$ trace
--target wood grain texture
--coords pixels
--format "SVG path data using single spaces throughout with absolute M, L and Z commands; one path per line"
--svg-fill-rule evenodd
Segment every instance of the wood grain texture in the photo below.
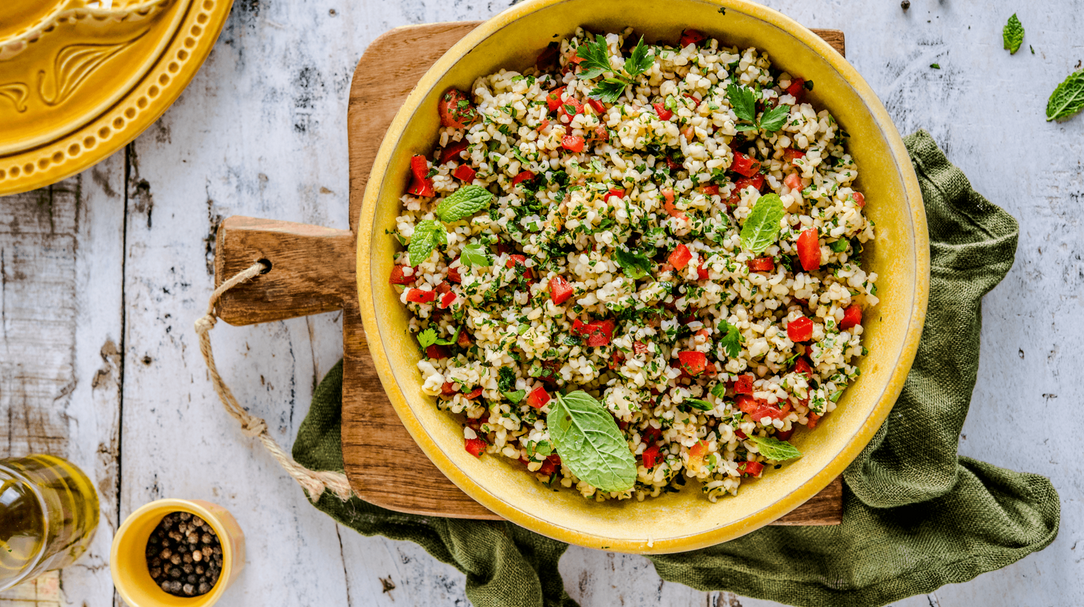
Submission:
M 346 472 L 356 492 L 366 500 L 392 510 L 435 516 L 483 519 L 500 518 L 458 490 L 423 454 L 406 431 L 385 394 L 368 352 L 358 310 L 354 279 L 353 236 L 363 194 L 378 147 L 394 115 L 427 68 L 479 22 L 463 22 L 397 28 L 382 35 L 368 48 L 356 67 L 349 97 L 348 127 L 350 150 L 350 231 L 231 216 L 218 227 L 215 267 L 216 286 L 261 258 L 270 261 L 272 270 L 226 293 L 219 303 L 219 315 L 230 324 L 242 325 L 344 309 L 344 361 L 342 447 Z M 787 516 L 780 524 L 838 525 L 843 506 L 839 486 L 829 488 Z M 822 32 L 838 51 L 844 52 L 842 32 Z

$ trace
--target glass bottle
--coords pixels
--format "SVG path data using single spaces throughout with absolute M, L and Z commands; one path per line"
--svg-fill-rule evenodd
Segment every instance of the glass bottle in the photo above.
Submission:
M 36 577 L 43 572 L 68 566 L 85 552 L 93 538 L 99 519 L 99 503 L 97 493 L 89 479 L 81 470 L 65 459 L 49 455 L 31 455 L 24 458 L 0 459 L 0 591 Z

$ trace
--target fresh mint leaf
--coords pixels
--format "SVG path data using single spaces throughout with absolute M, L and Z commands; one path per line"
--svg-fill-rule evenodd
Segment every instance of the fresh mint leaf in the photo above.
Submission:
M 503 391 L 500 393 L 510 400 L 513 404 L 517 404 L 522 401 L 525 395 L 525 390 L 520 390 L 510 392 L 508 391 Z
M 644 278 L 648 276 L 653 272 L 654 266 L 653 262 L 646 256 L 636 252 L 618 247 L 614 249 L 613 256 L 615 263 L 620 266 L 626 275 L 630 278 L 635 280 Z
M 620 492 L 632 489 L 637 477 L 636 462 L 621 431 L 613 417 L 601 403 L 583 391 L 575 391 L 566 395 L 556 394 L 546 419 L 551 439 L 562 462 L 581 480 L 604 492 Z
M 682 401 L 683 404 L 686 404 L 692 408 L 703 411 L 711 411 L 715 407 L 706 401 L 698 399 L 692 398 L 687 398 Z
M 1084 107 L 1084 68 L 1072 74 L 1056 88 L 1049 99 L 1046 111 L 1047 121 L 1058 120 L 1065 120 L 1080 112 Z
M 416 226 L 408 247 L 410 265 L 415 266 L 429 259 L 436 245 L 445 245 L 447 241 L 447 231 L 443 224 L 433 220 L 420 221 Z
M 801 452 L 789 442 L 781 441 L 772 437 L 764 437 L 754 436 L 749 438 L 757 447 L 760 454 L 770 460 L 777 461 L 783 461 L 798 458 L 802 456 Z
M 773 108 L 762 114 L 760 121 L 760 128 L 768 132 L 775 132 L 781 129 L 789 118 L 791 107 L 792 106 L 781 104 Z
M 471 216 L 488 206 L 494 198 L 493 194 L 481 186 L 472 184 L 463 186 L 445 198 L 437 207 L 436 213 L 441 220 L 446 223 L 452 223 Z
M 580 64 L 581 70 L 579 77 L 583 79 L 590 79 L 595 78 L 605 72 L 612 71 L 605 37 L 597 33 L 595 42 L 591 42 L 589 34 L 577 50 L 577 57 L 584 59 Z
M 487 267 L 492 265 L 485 247 L 480 244 L 468 244 L 462 250 L 460 256 L 460 261 L 463 266 L 468 269 L 474 266 L 483 267 Z
M 1009 19 L 1003 30 L 1003 41 L 1005 50 L 1009 50 L 1012 56 L 1020 49 L 1025 32 L 1023 27 L 1015 12 Z
M 937 63 L 932 63 L 930 66 L 930 68 L 940 70 L 941 68 L 941 66 Z
M 736 116 L 741 120 L 751 122 L 755 122 L 755 115 L 756 93 L 745 87 L 732 84 L 727 86 L 726 93 L 729 101 Z
M 625 81 L 613 78 L 608 78 L 599 82 L 594 89 L 590 91 L 589 95 L 611 104 L 616 103 L 624 92 L 627 85 Z
M 655 58 L 654 54 L 648 54 L 648 48 L 644 43 L 642 35 L 637 45 L 633 50 L 629 58 L 624 65 L 624 70 L 631 76 L 635 76 L 644 72 L 654 64 Z
M 743 225 L 740 235 L 742 246 L 754 254 L 759 255 L 775 242 L 780 232 L 780 221 L 786 213 L 780 198 L 777 194 L 771 193 L 760 197 Z
M 736 327 L 724 321 L 725 332 L 721 340 L 724 350 L 729 358 L 737 358 L 741 350 L 741 335 Z
M 829 244 L 832 251 L 837 253 L 841 253 L 847 250 L 848 245 L 848 241 L 845 239 L 839 239 Z

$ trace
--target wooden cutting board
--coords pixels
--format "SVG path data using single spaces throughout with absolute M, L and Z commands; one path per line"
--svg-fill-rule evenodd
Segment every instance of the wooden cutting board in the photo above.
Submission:
M 441 473 L 415 444 L 386 396 L 368 351 L 359 311 L 355 278 L 355 238 L 361 203 L 370 170 L 386 130 L 399 108 L 423 74 L 449 48 L 476 26 L 479 22 L 455 22 L 397 28 L 382 35 L 370 45 L 356 67 L 349 100 L 348 131 L 350 162 L 350 230 L 338 230 L 288 222 L 233 216 L 222 222 L 217 234 L 215 265 L 217 286 L 258 260 L 269 260 L 272 270 L 226 293 L 219 302 L 218 315 L 231 325 L 247 325 L 339 310 L 343 310 L 344 356 L 342 447 L 346 473 L 356 493 L 366 501 L 392 510 L 433 516 L 484 519 L 500 518 L 464 494 Z M 837 479 L 814 498 L 773 524 L 796 525 L 829 525 L 841 523 L 843 504 L 841 480 Z M 836 30 L 813 30 L 841 53 L 844 49 L 844 34 Z

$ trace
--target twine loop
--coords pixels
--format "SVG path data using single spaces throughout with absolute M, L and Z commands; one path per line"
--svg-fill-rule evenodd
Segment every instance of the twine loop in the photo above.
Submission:
M 258 439 L 277 462 L 308 494 L 311 501 L 318 501 L 326 489 L 330 489 L 340 500 L 347 501 L 354 493 L 345 474 L 338 472 L 310 470 L 296 462 L 269 434 L 265 420 L 248 412 L 238 401 L 218 371 L 213 355 L 209 332 L 217 324 L 216 305 L 223 294 L 238 285 L 270 270 L 265 262 L 257 262 L 226 281 L 212 293 L 205 315 L 195 321 L 194 326 L 199 339 L 200 349 L 206 363 L 214 389 L 226 410 L 240 425 L 244 436 Z

